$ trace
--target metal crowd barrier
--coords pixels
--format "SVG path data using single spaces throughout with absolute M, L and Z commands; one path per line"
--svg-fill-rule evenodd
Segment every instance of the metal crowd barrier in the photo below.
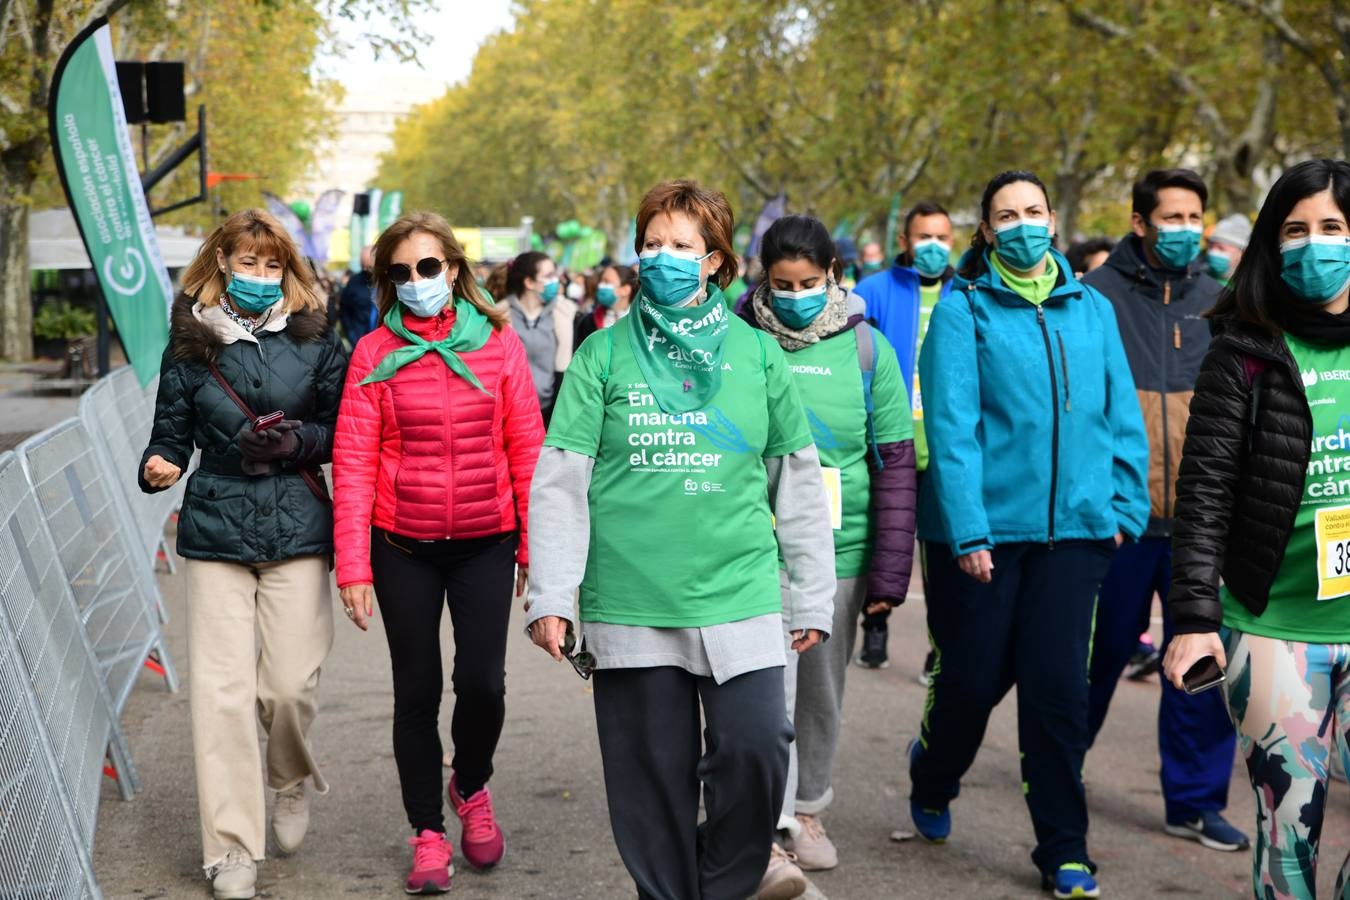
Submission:
M 17 450 L 57 548 L 57 553 L 117 711 L 123 708 L 142 664 L 148 657 L 156 660 L 170 691 L 177 691 L 177 676 L 163 640 L 158 611 L 161 605 L 153 571 L 147 565 L 121 490 L 112 483 L 111 461 L 99 452 L 82 422 L 71 419 L 22 443 Z
M 155 404 L 154 382 L 144 391 L 131 367 L 122 367 L 102 379 L 82 396 L 79 405 L 79 417 L 99 448 L 110 462 L 113 479 L 125 497 L 146 555 L 153 568 L 161 553 L 170 573 L 175 569 L 164 531 L 166 523 L 181 502 L 187 479 L 186 472 L 176 485 L 168 490 L 152 495 L 142 494 L 134 480 L 152 429 Z

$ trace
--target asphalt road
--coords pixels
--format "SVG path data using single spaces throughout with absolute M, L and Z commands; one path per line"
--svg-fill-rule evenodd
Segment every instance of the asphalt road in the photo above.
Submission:
M 908 778 L 902 752 L 918 726 L 924 691 L 914 682 L 925 651 L 922 599 L 916 597 L 891 619 L 891 669 L 850 671 L 842 744 L 837 763 L 835 804 L 824 819 L 840 851 L 840 868 L 813 876 L 818 895 L 837 900 L 868 898 L 1027 898 L 1044 896 L 1029 858 L 1032 834 L 1020 791 L 1013 695 L 995 712 L 982 750 L 953 809 L 954 837 L 945 847 L 890 840 L 893 830 L 907 825 Z M 508 711 L 492 784 L 497 812 L 508 839 L 504 863 L 488 875 L 458 867 L 451 896 L 466 898 L 572 898 L 598 900 L 635 896 L 611 839 L 588 686 L 564 664 L 555 664 L 513 627 L 508 663 Z M 336 644 L 322 677 L 321 710 L 311 739 L 333 789 L 314 801 L 311 831 L 298 856 L 270 858 L 260 869 L 260 895 L 273 898 L 399 897 L 409 854 L 390 740 L 392 701 L 387 649 L 378 625 L 363 635 L 339 616 Z M 1220 854 L 1163 834 L 1155 737 L 1158 688 L 1154 681 L 1121 685 L 1108 723 L 1085 768 L 1093 824 L 1090 839 L 1105 897 L 1250 897 L 1250 853 Z M 209 898 L 202 872 L 186 692 L 170 697 L 148 672 L 130 700 L 123 718 L 146 791 L 128 804 L 105 782 L 94 862 L 105 895 L 111 898 Z M 1333 785 L 1323 836 L 1322 896 L 1330 896 L 1337 869 L 1350 846 L 1350 808 L 1344 783 Z M 184 584 L 181 574 L 159 579 L 172 616 L 166 630 L 182 676 L 186 680 Z M 1239 761 L 1229 816 L 1249 833 L 1254 825 L 1254 805 Z M 452 648 L 447 619 L 442 629 L 448 673 Z

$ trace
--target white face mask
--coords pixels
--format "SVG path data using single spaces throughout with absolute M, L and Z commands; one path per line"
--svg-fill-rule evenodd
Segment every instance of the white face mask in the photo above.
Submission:
M 567 298 L 575 301 L 579 301 L 583 299 L 585 295 L 585 290 L 583 284 L 578 281 L 574 281 L 568 284 L 566 291 Z

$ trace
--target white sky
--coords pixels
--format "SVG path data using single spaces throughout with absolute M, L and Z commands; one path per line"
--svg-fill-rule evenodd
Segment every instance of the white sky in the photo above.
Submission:
M 446 86 L 468 77 L 475 52 L 485 38 L 511 24 L 511 0 L 438 0 L 438 9 L 418 16 L 413 23 L 419 33 L 433 36 L 431 42 L 419 49 L 420 64 L 402 64 L 388 60 L 376 61 L 368 47 L 359 45 L 344 59 L 329 57 L 319 60 L 319 71 L 341 81 L 350 94 L 360 93 L 363 86 L 380 83 L 406 85 L 415 83 L 424 87 L 425 95 L 404 98 L 411 103 L 424 102 L 442 93 Z M 350 22 L 342 22 L 339 28 L 351 43 L 358 43 L 359 29 Z

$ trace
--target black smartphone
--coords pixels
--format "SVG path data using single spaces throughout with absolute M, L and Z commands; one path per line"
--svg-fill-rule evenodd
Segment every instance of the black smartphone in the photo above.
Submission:
M 1226 675 L 1214 656 L 1206 656 L 1197 661 L 1183 676 L 1183 683 L 1186 693 L 1193 695 L 1198 694 L 1221 684 L 1225 681 Z

